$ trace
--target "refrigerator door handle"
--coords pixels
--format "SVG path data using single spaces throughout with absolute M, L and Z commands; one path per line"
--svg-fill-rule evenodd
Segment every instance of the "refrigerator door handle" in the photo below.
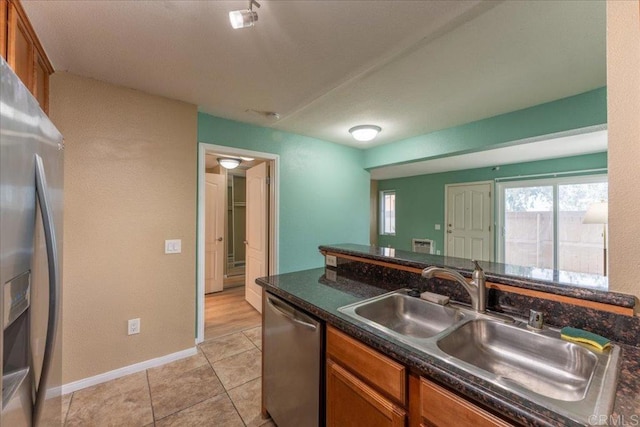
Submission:
M 267 294 L 267 305 L 276 313 L 288 319 L 293 322 L 310 329 L 315 330 L 317 329 L 316 325 L 303 321 L 284 311 L 282 309 L 275 305 L 275 301 L 273 301 Z M 301 315 L 301 312 L 296 314 Z
M 48 323 L 43 360 L 43 364 L 34 404 L 34 424 L 37 425 L 46 396 L 46 384 L 51 364 L 58 324 L 59 298 L 59 264 L 53 216 L 42 158 L 36 153 L 35 157 L 36 173 L 36 191 L 42 217 L 48 264 L 49 286 L 49 302 Z

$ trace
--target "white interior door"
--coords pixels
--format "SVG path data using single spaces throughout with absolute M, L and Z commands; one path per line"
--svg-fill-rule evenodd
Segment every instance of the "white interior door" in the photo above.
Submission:
M 257 311 L 262 312 L 262 291 L 260 286 L 255 283 L 256 278 L 267 275 L 268 247 L 268 164 L 265 162 L 247 170 L 246 177 L 246 250 L 245 285 L 245 298 Z
M 224 234 L 224 218 L 226 202 L 226 179 L 224 175 L 207 173 L 205 184 L 206 189 L 205 196 L 205 293 L 218 292 L 223 290 L 223 276 L 225 255 Z
M 446 232 L 446 255 L 456 257 L 488 261 L 493 261 L 493 233 L 491 225 L 493 221 L 492 214 L 491 190 L 492 186 L 491 182 L 481 183 L 460 184 L 446 186 L 446 198 L 445 202 L 447 223 Z

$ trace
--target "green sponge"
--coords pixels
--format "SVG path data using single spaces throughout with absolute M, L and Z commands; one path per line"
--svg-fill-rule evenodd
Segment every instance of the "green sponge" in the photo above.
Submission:
M 561 338 L 567 340 L 567 341 L 585 343 L 593 346 L 601 350 L 604 350 L 611 346 L 610 340 L 601 336 L 581 329 L 570 327 L 565 327 L 561 329 Z

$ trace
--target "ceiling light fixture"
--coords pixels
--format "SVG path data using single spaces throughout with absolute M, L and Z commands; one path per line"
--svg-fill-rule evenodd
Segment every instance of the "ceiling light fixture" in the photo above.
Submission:
M 240 165 L 241 161 L 241 159 L 233 158 L 219 158 L 217 159 L 219 164 L 226 169 L 234 169 Z
M 356 126 L 349 129 L 349 133 L 351 133 L 354 139 L 358 141 L 362 141 L 364 142 L 373 140 L 381 130 L 380 126 L 370 125 L 359 125 L 361 126 Z
M 237 29 L 251 27 L 258 21 L 258 17 L 257 12 L 253 11 L 253 5 L 255 4 L 257 8 L 260 8 L 260 4 L 255 0 L 249 0 L 249 9 L 242 10 L 238 10 L 229 12 L 229 18 L 232 28 Z

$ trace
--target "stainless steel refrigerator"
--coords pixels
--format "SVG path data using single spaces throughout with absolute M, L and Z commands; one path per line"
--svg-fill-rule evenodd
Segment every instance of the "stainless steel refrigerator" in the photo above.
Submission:
M 61 425 L 61 330 L 60 326 L 63 187 L 63 138 L 40 108 L 36 100 L 8 66 L 4 59 L 0 58 L 1 83 L 0 90 L 0 286 L 0 317 L 3 323 L 3 333 L 0 339 L 2 395 L 1 427 L 40 426 Z

